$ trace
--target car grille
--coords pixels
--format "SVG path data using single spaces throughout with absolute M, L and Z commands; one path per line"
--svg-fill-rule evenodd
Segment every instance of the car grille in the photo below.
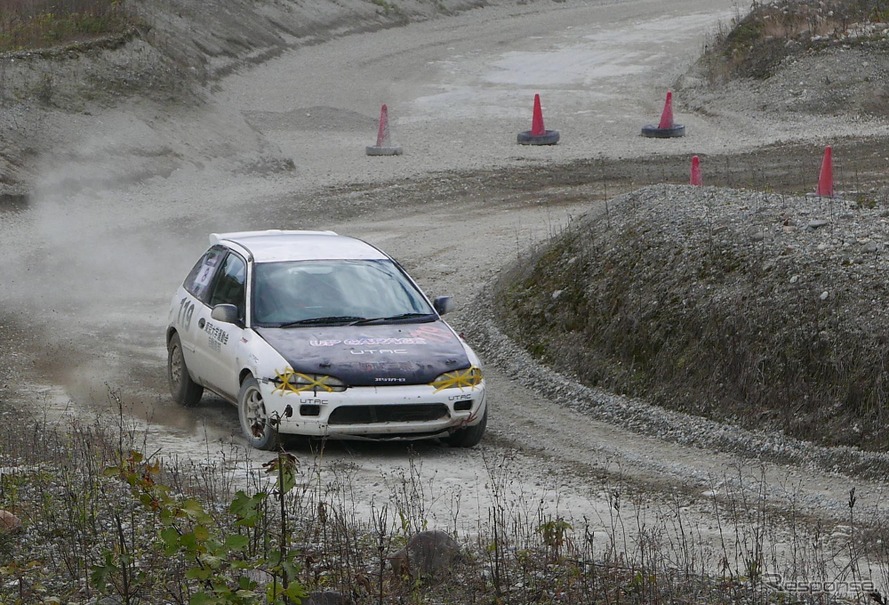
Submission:
M 358 424 L 367 424 L 393 422 L 415 422 L 432 421 L 448 417 L 449 413 L 446 404 L 405 404 L 403 405 L 376 405 L 354 406 L 341 406 L 332 411 L 328 420 L 328 424 L 333 425 Z

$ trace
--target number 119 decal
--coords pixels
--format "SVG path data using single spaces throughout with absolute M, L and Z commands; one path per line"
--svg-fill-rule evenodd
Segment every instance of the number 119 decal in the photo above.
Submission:
M 194 313 L 195 304 L 184 297 L 180 302 L 180 306 L 177 318 L 177 323 L 184 328 L 182 329 L 188 330 Z

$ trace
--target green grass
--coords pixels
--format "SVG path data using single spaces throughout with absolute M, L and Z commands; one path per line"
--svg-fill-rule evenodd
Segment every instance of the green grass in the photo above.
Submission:
M 42 49 L 95 39 L 103 36 L 124 33 L 134 24 L 133 18 L 121 0 L 0 0 L 0 52 Z

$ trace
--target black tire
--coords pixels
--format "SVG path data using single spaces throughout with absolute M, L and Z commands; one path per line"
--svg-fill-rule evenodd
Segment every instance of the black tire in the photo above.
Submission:
M 168 346 L 168 358 L 167 371 L 168 381 L 172 397 L 178 404 L 188 407 L 196 405 L 202 397 L 204 388 L 192 380 L 184 359 L 181 342 L 178 334 L 174 333 L 171 337 Z
M 276 450 L 279 444 L 278 433 L 268 415 L 258 383 L 253 376 L 248 376 L 241 385 L 238 397 L 238 413 L 243 435 L 250 445 L 257 449 L 270 451 Z
M 647 125 L 642 128 L 642 136 L 652 138 L 670 138 L 681 137 L 685 135 L 685 126 L 680 124 L 674 124 L 672 127 L 662 128 L 652 125 Z
M 543 135 L 532 135 L 530 131 L 520 132 L 517 136 L 517 143 L 527 145 L 554 145 L 558 143 L 560 138 L 559 131 L 551 130 L 545 130 Z
M 450 446 L 455 447 L 470 448 L 479 444 L 483 436 L 486 428 L 488 414 L 486 405 L 481 421 L 477 425 L 457 430 L 448 436 L 443 440 Z

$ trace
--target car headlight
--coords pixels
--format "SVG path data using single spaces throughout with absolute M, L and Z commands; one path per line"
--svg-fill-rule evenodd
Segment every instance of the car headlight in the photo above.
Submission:
M 297 372 L 288 367 L 284 372 L 276 372 L 276 377 L 270 381 L 275 385 L 275 391 L 301 393 L 308 391 L 341 392 L 346 390 L 346 385 L 340 380 L 332 376 L 316 374 L 309 374 Z
M 445 389 L 457 388 L 462 389 L 466 388 L 473 389 L 481 383 L 483 378 L 481 368 L 473 367 L 445 373 L 437 377 L 430 385 L 435 388 L 436 392 Z

